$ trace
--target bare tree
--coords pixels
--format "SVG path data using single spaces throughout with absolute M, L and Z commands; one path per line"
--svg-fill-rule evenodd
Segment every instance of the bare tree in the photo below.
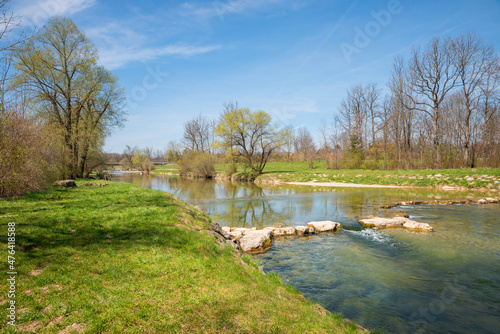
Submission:
M 378 121 L 379 117 L 380 100 L 379 102 L 380 94 L 380 89 L 378 89 L 376 83 L 370 83 L 364 87 L 363 94 L 363 101 L 365 105 L 365 109 L 368 117 L 370 118 L 371 134 L 371 145 L 375 145 L 376 139 L 375 141 L 376 135 L 379 129 L 378 128 L 377 119 Z
M 304 160 L 309 162 L 309 168 L 313 170 L 313 160 L 315 155 L 316 147 L 314 141 L 310 132 L 306 128 L 303 127 L 299 128 L 295 137 L 294 145 L 296 152 L 301 154 L 304 158 Z
M 491 159 L 495 154 L 500 154 L 498 151 L 498 146 L 500 135 L 500 63 L 497 59 L 496 65 L 491 68 L 491 72 L 488 76 L 481 88 L 483 96 L 480 103 L 479 111 L 482 122 L 481 128 L 483 148 L 483 155 Z
M 402 168 L 403 155 L 411 154 L 412 146 L 412 137 L 414 121 L 415 104 L 413 101 L 416 95 L 412 87 L 410 74 L 405 66 L 403 57 L 398 55 L 394 58 L 392 75 L 388 84 L 392 94 L 390 103 L 385 107 L 390 106 L 389 115 L 386 116 L 391 125 L 392 132 L 397 151 L 398 166 Z M 409 159 L 404 159 L 408 168 Z
M 432 119 L 433 144 L 435 149 L 437 166 L 441 165 L 441 154 L 439 149 L 440 141 L 440 130 L 441 104 L 446 96 L 455 86 L 458 78 L 457 71 L 453 61 L 453 54 L 451 50 L 452 44 L 449 38 L 443 40 L 438 37 L 434 37 L 423 51 L 418 48 L 413 50 L 409 65 L 410 80 L 406 83 L 410 85 L 410 88 L 404 91 L 407 98 L 413 105 L 405 105 L 409 109 L 415 109 L 425 113 Z M 413 96 L 413 92 L 417 93 L 417 97 Z
M 387 163 L 389 158 L 388 155 L 388 146 L 389 134 L 391 115 L 391 111 L 393 110 L 392 101 L 390 96 L 386 96 L 383 103 L 382 109 L 380 114 L 381 120 L 382 139 L 384 154 L 384 169 L 387 169 Z
M 463 142 L 464 154 L 464 164 L 474 167 L 475 161 L 471 157 L 471 124 L 473 113 L 477 112 L 482 97 L 484 92 L 481 88 L 488 80 L 488 76 L 493 74 L 493 70 L 499 60 L 492 46 L 484 44 L 480 37 L 474 34 L 468 34 L 466 35 L 461 35 L 452 41 L 453 61 L 458 73 L 459 84 L 461 93 L 463 97 L 464 113 L 462 121 L 464 128 L 464 138 Z
M 341 102 L 340 113 L 340 121 L 342 126 L 350 138 L 356 142 L 360 150 L 364 145 L 365 141 L 365 137 L 363 133 L 366 133 L 365 129 L 366 123 L 366 116 L 367 114 L 364 96 L 364 89 L 362 85 L 356 85 L 347 90 L 347 97 Z
M 332 134 L 330 138 L 331 142 L 331 146 L 333 150 L 335 158 L 335 169 L 339 169 L 339 151 L 341 150 L 340 139 L 341 127 L 339 117 L 337 114 L 333 119 L 332 124 Z
M 211 153 L 212 149 L 213 137 L 213 132 L 215 125 L 215 121 L 211 119 L 200 114 L 200 115 L 189 121 L 184 124 L 184 134 L 183 138 L 184 144 L 186 148 L 192 151 L 198 151 L 207 153 Z
M 328 156 L 331 150 L 330 143 L 331 141 L 330 130 L 328 127 L 326 120 L 322 120 L 321 125 L 318 130 L 319 131 L 320 139 L 320 148 L 322 151 L 324 158 L 325 164 L 325 168 L 328 169 L 330 168 L 328 161 Z
M 362 163 L 377 161 L 378 151 L 365 150 L 379 141 L 383 142 L 385 168 L 445 167 L 452 168 L 463 166 L 497 166 L 500 160 L 500 59 L 491 46 L 487 45 L 476 35 L 469 34 L 456 37 L 434 38 L 424 47 L 413 50 L 409 61 L 405 61 L 402 56 L 395 56 L 391 78 L 388 83 L 391 94 L 380 104 L 380 92 L 374 84 L 363 85 L 359 84 L 348 89 L 346 96 L 341 102 L 337 116 L 342 131 L 336 139 L 344 149 L 344 160 L 350 168 L 360 167 Z
M 9 83 L 11 79 L 11 72 L 13 59 L 12 55 L 12 51 L 21 46 L 31 35 L 26 33 L 24 29 L 20 29 L 20 17 L 9 11 L 9 4 L 10 0 L 0 0 L 0 113 L 4 113 L 7 106 L 12 99 L 7 100 L 7 96 L 9 91 Z M 25 105 L 18 104 L 17 108 L 18 110 Z

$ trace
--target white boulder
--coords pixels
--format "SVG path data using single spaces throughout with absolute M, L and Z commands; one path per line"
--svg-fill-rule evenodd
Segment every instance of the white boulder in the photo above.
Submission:
M 366 228 L 372 228 L 376 229 L 383 228 L 395 228 L 402 227 L 413 230 L 429 231 L 433 231 L 433 228 L 429 224 L 416 222 L 404 217 L 386 218 L 380 218 L 376 217 L 378 218 L 364 219 L 358 221 Z
M 243 237 L 243 233 L 239 231 L 235 231 L 227 233 L 229 234 L 232 240 L 239 240 Z
M 323 232 L 336 231 L 340 229 L 340 224 L 336 222 L 330 221 L 319 221 L 315 222 L 311 222 L 307 223 L 307 226 L 311 228 L 316 232 Z
M 256 253 L 263 252 L 270 248 L 271 244 L 272 232 L 268 230 L 253 230 L 245 233 L 241 239 L 239 240 L 240 246 L 243 252 L 250 253 Z
M 275 228 L 272 232 L 272 233 L 274 237 L 281 236 L 291 236 L 296 235 L 296 229 L 293 227 L 286 227 L 282 228 Z
M 367 219 L 363 219 L 359 221 L 365 228 L 375 228 L 373 229 L 383 228 L 402 227 L 405 222 L 405 221 L 400 218 L 401 217 L 391 218 L 380 218 L 376 217 L 376 218 Z
M 429 224 L 425 223 L 421 223 L 409 220 L 403 224 L 403 228 L 404 227 L 408 229 L 414 230 L 429 231 L 433 231 L 433 229 Z
M 241 232 L 243 235 L 247 233 L 248 232 L 256 230 L 255 228 L 235 228 L 231 230 L 233 231 L 231 232 Z

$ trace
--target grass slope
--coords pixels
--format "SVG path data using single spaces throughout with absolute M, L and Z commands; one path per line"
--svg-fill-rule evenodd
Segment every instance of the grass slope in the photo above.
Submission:
M 264 275 L 248 256 L 238 257 L 230 246 L 219 246 L 208 232 L 210 220 L 194 208 L 165 193 L 123 183 L 111 183 L 105 187 L 82 187 L 74 189 L 55 188 L 45 192 L 27 194 L 18 200 L 0 201 L 1 248 L 2 256 L 1 271 L 7 273 L 7 222 L 16 222 L 16 277 L 17 332 L 58 333 L 84 332 L 131 333 L 350 333 L 357 330 L 353 324 L 345 323 L 340 315 L 328 313 L 321 307 L 308 301 L 295 289 L 282 283 L 276 275 Z M 0 318 L 1 332 L 12 332 L 6 321 L 8 301 L 6 284 L 2 284 Z

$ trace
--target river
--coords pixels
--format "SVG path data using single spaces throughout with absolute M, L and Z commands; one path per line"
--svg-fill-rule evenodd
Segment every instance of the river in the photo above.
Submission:
M 305 225 L 307 221 L 332 220 L 341 223 L 343 229 L 338 233 L 275 240 L 269 252 L 253 256 L 263 265 L 265 272 L 276 271 L 284 281 L 302 291 L 306 297 L 320 304 L 332 312 L 339 312 L 367 328 L 392 333 L 500 333 L 500 204 L 436 205 L 408 206 L 403 208 L 412 219 L 430 224 L 435 230 L 431 233 L 394 229 L 381 230 L 361 229 L 358 220 L 368 215 L 389 216 L 402 208 L 380 209 L 378 205 L 406 200 L 457 199 L 480 197 L 479 193 L 442 192 L 426 189 L 382 189 L 320 188 L 289 186 L 263 186 L 199 180 L 188 180 L 165 176 L 148 176 L 136 174 L 123 174 L 114 179 L 168 192 L 208 212 L 213 219 L 224 226 L 252 227 Z

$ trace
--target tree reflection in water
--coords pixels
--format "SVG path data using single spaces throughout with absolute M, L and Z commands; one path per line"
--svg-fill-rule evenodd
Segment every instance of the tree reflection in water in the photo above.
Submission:
M 197 179 L 186 179 L 168 176 L 142 175 L 134 173 L 119 176 L 115 176 L 114 180 L 138 184 L 151 189 L 156 189 L 168 192 L 191 204 L 198 206 L 206 211 L 218 222 L 222 225 L 239 227 L 290 226 L 303 225 L 307 222 L 317 220 L 331 220 L 339 222 L 346 228 L 359 228 L 358 220 L 369 215 L 380 216 L 389 216 L 395 214 L 395 210 L 379 209 L 380 204 L 398 202 L 411 198 L 416 200 L 458 198 L 466 198 L 468 193 L 437 193 L 430 189 L 389 189 L 320 188 L 283 185 L 276 186 L 258 185 L 251 183 L 218 182 L 213 180 Z

